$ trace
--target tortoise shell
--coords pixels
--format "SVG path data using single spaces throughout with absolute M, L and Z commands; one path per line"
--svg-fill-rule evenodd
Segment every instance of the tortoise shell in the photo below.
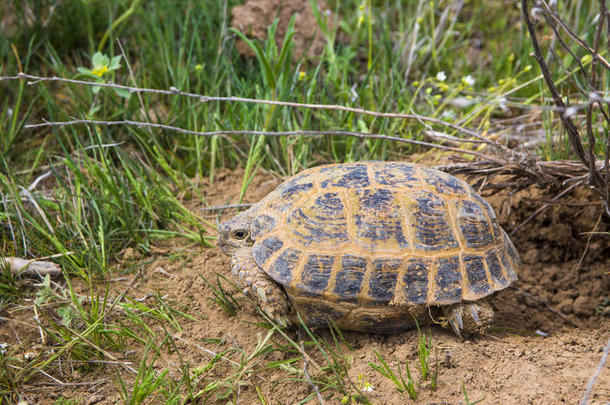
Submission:
M 253 260 L 274 280 L 282 285 L 297 307 L 310 309 L 316 305 L 320 313 L 339 311 L 334 318 L 338 319 L 356 307 L 373 307 L 393 305 L 446 305 L 479 299 L 504 288 L 517 279 L 516 270 L 520 261 L 514 246 L 500 226 L 490 205 L 465 182 L 440 171 L 407 163 L 389 162 L 363 162 L 320 166 L 302 172 L 286 181 L 248 211 L 253 219 L 251 231 Z

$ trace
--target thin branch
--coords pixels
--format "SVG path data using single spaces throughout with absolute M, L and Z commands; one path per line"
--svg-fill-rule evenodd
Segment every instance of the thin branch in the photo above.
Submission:
M 0 81 L 9 80 L 20 80 L 27 79 L 32 81 L 26 84 L 31 85 L 41 82 L 50 81 L 63 82 L 81 85 L 100 87 L 105 87 L 124 90 L 130 93 L 150 93 L 166 95 L 177 95 L 196 99 L 204 103 L 213 101 L 222 102 L 237 102 L 314 109 L 319 109 L 332 110 L 385 118 L 414 119 L 418 119 L 446 127 L 470 136 L 484 139 L 478 132 L 435 118 L 412 113 L 410 114 L 378 112 L 361 108 L 349 107 L 340 105 L 318 104 L 301 103 L 271 100 L 257 99 L 239 97 L 231 96 L 227 97 L 217 96 L 208 96 L 182 91 L 172 86 L 169 90 L 159 89 L 142 88 L 111 83 L 101 83 L 82 80 L 62 78 L 56 76 L 48 77 L 44 77 L 23 73 L 19 73 L 15 76 L 0 76 Z
M 513 236 L 516 232 L 533 219 L 538 215 L 547 209 L 551 204 L 544 204 L 533 213 L 525 220 L 517 226 L 510 232 L 509 236 Z M 580 181 L 579 183 L 575 183 L 558 194 L 550 201 L 554 202 L 558 200 L 569 192 L 577 186 L 581 185 Z
M 251 207 L 254 204 L 250 203 L 246 203 L 242 204 L 235 204 L 225 205 L 206 207 L 199 209 L 202 211 L 213 211 L 211 212 L 221 211 L 229 209 L 242 209 Z
M 599 54 L 596 49 L 592 49 L 586 42 L 572 32 L 563 22 L 557 15 L 555 12 L 553 12 L 546 2 L 547 1 L 542 1 L 542 4 L 544 4 L 546 9 L 546 14 L 552 17 L 561 28 L 565 31 L 568 36 L 586 50 L 607 69 L 610 70 L 610 63 Z
M 592 156 L 588 156 L 583 147 L 579 132 L 576 126 L 567 111 L 559 116 L 566 131 L 573 150 L 581 161 L 589 170 L 589 180 L 596 190 L 602 199 L 608 215 L 610 215 L 610 207 L 608 207 L 610 196 L 607 191 L 609 179 L 602 179 L 600 172 L 595 169 L 595 163 Z M 556 107 L 566 108 L 563 100 L 556 87 L 549 69 L 543 57 L 534 26 L 530 18 L 528 4 L 528 0 L 521 0 L 522 13 L 531 39 L 534 50 L 534 57 L 539 65 L 548 88 L 554 100 Z M 563 24 L 558 18 L 558 23 Z M 595 52 L 591 48 L 590 52 Z
M 596 381 L 600 376 L 608 357 L 610 350 L 610 337 L 607 344 L 604 349 L 603 354 L 601 358 L 597 368 L 590 380 L 588 384 L 584 395 L 579 405 L 587 405 L 594 386 Z
M 529 16 L 528 0 L 521 0 L 522 10 L 525 22 L 531 38 L 534 51 L 534 56 L 541 69 L 544 78 L 550 91 L 556 105 L 561 108 L 566 108 L 564 103 L 556 87 L 549 70 L 544 60 L 536 34 L 535 28 Z M 576 127 L 571 118 L 564 113 L 560 115 L 562 122 L 568 133 L 569 139 L 574 151 L 583 163 L 588 167 L 588 160 L 586 156 L 580 140 L 580 136 Z
M 316 394 L 318 400 L 321 405 L 324 405 L 325 403 L 322 397 L 319 389 L 317 385 L 312 381 L 307 369 L 308 367 L 308 362 L 307 357 L 308 357 L 305 353 L 304 345 L 302 337 L 301 326 L 297 331 L 299 342 L 300 347 L 300 351 L 303 356 L 303 370 L 305 377 L 313 389 Z
M 24 128 L 28 129 L 44 127 L 57 127 L 82 124 L 112 126 L 121 125 L 141 127 L 148 127 L 169 130 L 185 134 L 208 137 L 220 135 L 259 135 L 280 137 L 293 135 L 298 136 L 335 136 L 339 135 L 364 139 L 381 139 L 441 149 L 458 153 L 475 156 L 501 164 L 505 162 L 480 152 L 426 142 L 379 134 L 374 134 L 350 131 L 309 131 L 305 130 L 283 131 L 262 131 L 240 130 L 225 130 L 204 132 L 185 129 L 164 124 L 127 120 L 108 121 L 98 120 L 75 120 L 56 122 L 46 122 L 24 125 Z

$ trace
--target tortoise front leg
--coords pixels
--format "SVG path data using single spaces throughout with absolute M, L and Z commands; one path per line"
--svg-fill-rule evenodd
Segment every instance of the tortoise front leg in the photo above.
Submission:
M 272 319 L 284 326 L 290 323 L 288 319 L 289 310 L 290 306 L 288 297 L 282 288 L 265 273 L 254 261 L 252 257 L 250 248 L 245 248 L 237 251 L 232 258 L 232 271 L 241 287 L 245 295 L 256 301 L 264 312 Z

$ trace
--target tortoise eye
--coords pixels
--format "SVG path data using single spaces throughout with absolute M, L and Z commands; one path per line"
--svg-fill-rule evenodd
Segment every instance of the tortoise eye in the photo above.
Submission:
M 244 239 L 248 236 L 248 232 L 247 231 L 242 229 L 239 229 L 233 232 L 233 237 L 236 239 L 242 240 Z

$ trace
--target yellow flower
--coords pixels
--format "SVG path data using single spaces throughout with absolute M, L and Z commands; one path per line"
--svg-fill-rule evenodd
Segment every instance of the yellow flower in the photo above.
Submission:
M 305 78 L 306 74 L 304 71 L 300 71 L 299 74 L 298 80 L 301 81 Z
M 203 69 L 203 65 L 201 64 L 196 64 L 194 68 L 196 72 L 197 71 L 201 71 Z
M 104 65 L 103 66 L 99 66 L 92 70 L 91 72 L 92 74 L 97 76 L 102 77 L 102 75 L 108 71 L 108 67 Z

